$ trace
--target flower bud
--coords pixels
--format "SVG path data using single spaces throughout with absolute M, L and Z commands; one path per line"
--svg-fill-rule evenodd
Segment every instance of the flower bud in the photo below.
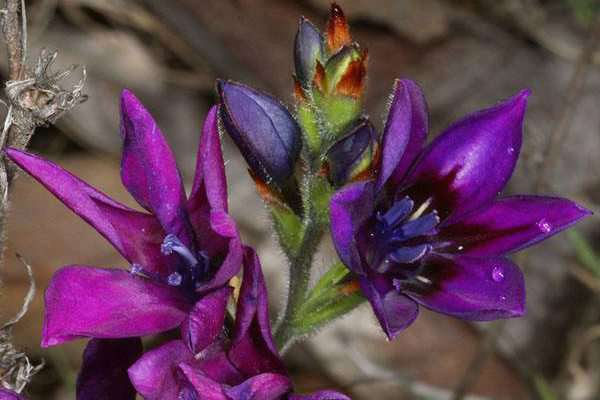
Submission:
M 284 105 L 271 96 L 241 84 L 229 81 L 219 80 L 218 85 L 218 90 L 223 106 L 220 110 L 224 127 L 238 147 L 253 173 L 268 184 L 274 184 L 283 192 L 288 187 L 294 171 L 295 164 L 299 156 L 301 148 L 301 133 L 299 127 Z
M 296 76 L 302 86 L 307 87 L 312 80 L 315 73 L 316 61 L 321 61 L 325 58 L 324 39 L 319 30 L 308 20 L 303 17 L 300 20 L 299 28 L 295 40 L 295 49 L 294 53 Z
M 356 177 L 370 167 L 371 162 L 373 155 L 373 146 L 376 141 L 376 133 L 374 128 L 370 122 L 366 119 L 362 119 L 358 123 L 348 134 L 336 142 L 327 152 L 327 157 L 329 164 L 329 173 L 332 183 L 337 186 L 340 186 Z

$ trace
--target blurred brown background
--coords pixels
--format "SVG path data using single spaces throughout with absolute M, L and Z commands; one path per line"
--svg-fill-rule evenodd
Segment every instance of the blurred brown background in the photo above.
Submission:
M 369 50 L 367 107 L 375 123 L 380 125 L 394 78 L 409 77 L 421 83 L 429 102 L 433 136 L 458 116 L 492 104 L 526 86 L 532 89 L 523 153 L 508 191 L 512 192 L 557 194 L 577 200 L 598 213 L 600 201 L 600 50 L 594 11 L 599 6 L 595 0 L 469 0 L 339 0 L 351 22 L 353 37 Z M 274 94 L 291 104 L 294 34 L 301 14 L 323 27 L 329 1 L 235 0 L 28 0 L 30 56 L 33 60 L 42 47 L 59 50 L 58 65 L 83 64 L 87 67 L 89 100 L 61 119 L 56 127 L 38 130 L 30 148 L 54 160 L 108 194 L 132 204 L 119 182 L 118 97 L 124 86 L 134 90 L 152 112 L 175 151 L 186 178 L 192 174 L 202 119 L 214 98 L 214 80 L 218 77 L 239 80 Z M 583 272 L 564 234 L 528 251 L 518 260 L 527 273 L 528 316 L 505 323 L 470 324 L 424 311 L 418 321 L 393 343 L 387 343 L 366 306 L 291 350 L 287 360 L 300 390 L 333 387 L 342 389 L 356 399 L 450 399 L 457 388 L 467 390 L 478 398 L 513 399 L 543 398 L 544 381 L 563 399 L 599 399 L 600 366 L 598 344 L 582 345 L 582 336 L 599 321 L 600 305 L 597 280 Z M 124 267 L 124 262 L 104 240 L 28 177 L 19 177 L 13 192 L 7 258 L 2 274 L 0 317 L 4 320 L 17 312 L 29 282 L 14 253 L 20 252 L 34 268 L 39 289 L 30 311 L 15 329 L 15 342 L 35 359 L 45 358 L 47 365 L 29 388 L 32 399 L 70 399 L 84 341 L 48 350 L 39 349 L 43 305 L 42 292 L 54 270 L 69 263 Z M 238 154 L 226 138 L 231 205 L 247 241 L 258 247 L 271 286 L 270 297 L 274 308 L 280 306 L 286 268 L 284 260 L 274 243 L 268 219 Z M 600 226 L 596 216 L 578 227 L 593 246 Z M 319 258 L 324 264 L 334 258 L 333 252 L 326 246 Z

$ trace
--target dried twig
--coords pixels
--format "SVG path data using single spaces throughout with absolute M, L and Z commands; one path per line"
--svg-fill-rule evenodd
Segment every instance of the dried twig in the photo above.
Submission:
M 29 289 L 21 308 L 18 313 L 0 328 L 0 386 L 20 393 L 29 382 L 33 376 L 43 368 L 44 364 L 43 362 L 37 365 L 32 364 L 26 354 L 17 350 L 12 343 L 12 329 L 15 324 L 21 320 L 26 313 L 34 297 L 36 288 L 33 271 L 30 265 L 19 255 L 16 255 L 25 267 L 28 275 L 30 284 Z

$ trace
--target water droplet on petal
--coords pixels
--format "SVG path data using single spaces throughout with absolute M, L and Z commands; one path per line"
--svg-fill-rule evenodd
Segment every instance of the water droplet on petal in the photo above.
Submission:
M 499 297 L 500 301 L 506 301 L 507 299 L 507 297 L 503 295 L 502 295 Z
M 546 233 L 550 233 L 552 230 L 552 225 L 544 219 L 541 219 L 537 224 L 538 228 L 543 232 Z
M 170 274 L 167 279 L 169 285 L 173 286 L 177 286 L 181 285 L 183 279 L 182 275 L 176 272 Z
M 460 245 L 457 247 L 458 252 L 459 251 L 460 251 L 464 250 L 464 246 Z
M 505 277 L 505 273 L 503 268 L 499 266 L 497 266 L 493 268 L 492 273 L 492 278 L 495 282 L 499 283 L 503 281 Z
M 510 155 L 512 155 L 515 151 L 514 147 L 508 147 L 507 149 L 507 153 Z
M 140 274 L 143 270 L 142 266 L 139 264 L 138 264 L 135 263 L 130 266 L 130 273 L 133 274 Z

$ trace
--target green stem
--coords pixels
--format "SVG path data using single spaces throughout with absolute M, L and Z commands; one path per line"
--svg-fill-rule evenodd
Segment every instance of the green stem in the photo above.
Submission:
M 274 338 L 277 345 L 280 350 L 285 351 L 293 341 L 296 334 L 293 322 L 298 311 L 306 299 L 310 277 L 311 268 L 324 228 L 323 224 L 316 215 L 312 201 L 305 201 L 304 206 L 304 210 L 302 239 L 296 251 L 288 255 L 290 274 L 289 272 L 288 294 L 285 308 L 275 328 Z M 306 184 L 307 191 L 306 198 L 310 200 L 311 196 L 312 176 L 308 176 Z

